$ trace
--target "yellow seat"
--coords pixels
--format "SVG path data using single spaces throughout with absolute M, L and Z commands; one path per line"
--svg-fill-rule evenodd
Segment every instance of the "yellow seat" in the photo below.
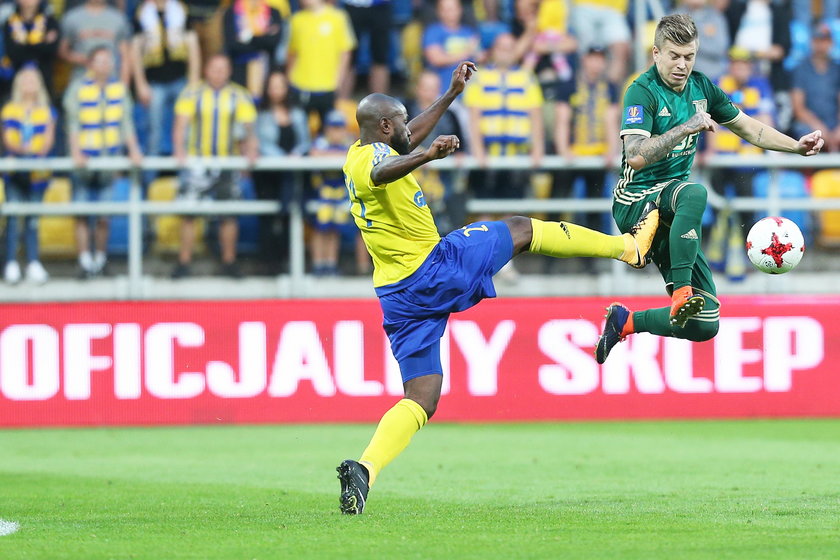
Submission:
M 153 251 L 160 253 L 177 253 L 180 247 L 181 216 L 173 215 L 159 215 L 152 218 L 153 230 L 155 234 L 155 240 Z M 148 186 L 148 201 L 164 202 L 176 200 L 179 187 L 179 179 L 174 176 L 164 176 L 156 179 Z M 203 252 L 204 247 L 201 241 L 204 237 L 206 221 L 199 217 L 196 221 L 196 253 Z
M 821 245 L 829 247 L 840 247 L 840 210 L 826 210 L 817 212 L 818 232 L 816 242 Z M 814 173 L 811 182 L 811 194 L 813 198 L 827 198 L 840 199 L 840 169 L 824 169 Z
M 42 216 L 38 222 L 38 233 L 40 253 L 45 257 L 58 258 L 74 258 L 76 254 L 75 231 L 75 219 L 71 216 Z M 50 182 L 44 194 L 43 202 L 49 204 L 69 204 L 72 200 L 71 180 L 67 177 L 53 177 Z

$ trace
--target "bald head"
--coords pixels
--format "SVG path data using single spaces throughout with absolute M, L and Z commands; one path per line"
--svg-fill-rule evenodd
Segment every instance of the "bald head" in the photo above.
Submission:
M 360 129 L 362 143 L 381 142 L 386 143 L 402 154 L 408 153 L 410 132 L 407 128 L 407 112 L 403 104 L 395 98 L 379 93 L 373 93 L 362 99 L 357 109 L 356 116 Z
M 371 131 L 379 126 L 379 122 L 381 118 L 392 118 L 395 113 L 404 106 L 396 99 L 381 93 L 372 93 L 361 100 L 357 109 L 356 116 L 359 126 L 362 131 Z

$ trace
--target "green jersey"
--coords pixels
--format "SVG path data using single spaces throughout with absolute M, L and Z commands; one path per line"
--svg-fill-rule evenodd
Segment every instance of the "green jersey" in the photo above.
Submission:
M 631 84 L 625 94 L 620 135 L 638 134 L 648 137 L 658 136 L 685 122 L 698 111 L 708 112 L 714 121 L 723 125 L 731 124 L 742 115 L 726 94 L 703 74 L 695 71 L 689 76 L 686 86 L 681 92 L 674 91 L 662 81 L 654 65 Z M 690 173 L 696 151 L 699 132 L 687 137 L 664 158 L 638 171 L 633 170 L 628 164 L 624 155 L 622 161 L 622 175 L 614 190 L 614 201 L 628 206 L 660 190 L 673 180 L 686 180 Z

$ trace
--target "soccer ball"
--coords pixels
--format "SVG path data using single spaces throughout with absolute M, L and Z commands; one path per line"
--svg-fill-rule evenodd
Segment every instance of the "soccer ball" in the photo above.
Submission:
M 788 219 L 781 217 L 765 217 L 754 224 L 748 233 L 746 242 L 747 254 L 751 262 L 758 270 L 770 274 L 780 274 L 790 271 L 801 261 L 805 249 L 803 236 L 798 226 Z

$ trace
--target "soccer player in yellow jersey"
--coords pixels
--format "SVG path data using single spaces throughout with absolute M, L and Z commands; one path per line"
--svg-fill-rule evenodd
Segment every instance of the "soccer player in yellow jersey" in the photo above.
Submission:
M 373 282 L 383 310 L 384 326 L 403 378 L 405 397 L 383 415 L 370 443 L 358 461 L 344 460 L 338 468 L 341 483 L 340 510 L 346 514 L 362 514 L 369 490 L 381 469 L 396 457 L 435 412 L 442 386 L 440 343 L 450 313 L 462 311 L 495 294 L 492 278 L 513 256 L 526 250 L 555 257 L 592 257 L 615 258 L 641 269 L 658 225 L 658 211 L 652 202 L 629 234 L 611 236 L 567 222 L 547 222 L 518 215 L 501 221 L 476 222 L 440 238 L 422 190 L 410 172 L 427 162 L 446 157 L 459 148 L 459 139 L 452 135 L 438 136 L 426 150 L 415 150 L 463 89 L 477 67 L 471 62 L 461 62 L 453 72 L 449 89 L 422 113 L 409 122 L 405 108 L 398 100 L 382 94 L 371 94 L 362 100 L 356 112 L 361 138 L 350 147 L 344 167 L 345 181 L 351 199 L 351 212 L 374 263 Z

